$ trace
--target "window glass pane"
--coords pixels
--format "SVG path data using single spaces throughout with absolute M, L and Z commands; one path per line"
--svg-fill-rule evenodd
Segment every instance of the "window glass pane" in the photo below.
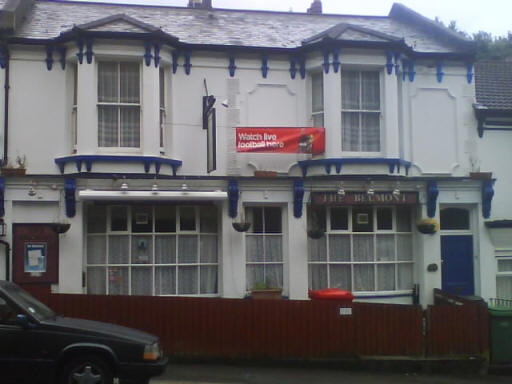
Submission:
M 200 293 L 205 294 L 213 294 L 217 292 L 217 266 L 201 266 L 200 269 Z
M 392 230 L 393 228 L 393 212 L 392 208 L 377 208 L 377 229 L 380 230 Z
M 265 282 L 264 271 L 264 266 L 262 265 L 248 264 L 246 269 L 247 289 L 252 289 L 256 284 L 260 284 Z
M 313 289 L 319 289 L 328 288 L 327 273 L 327 264 L 311 264 L 309 270 L 309 286 Z
M 198 262 L 198 235 L 179 235 L 178 238 L 178 263 L 183 264 L 194 263 Z
M 342 151 L 360 151 L 360 114 L 356 112 L 342 112 Z
M 155 295 L 172 295 L 176 294 L 176 267 L 157 267 L 155 270 Z
M 497 298 L 504 299 L 512 299 L 512 276 L 498 276 L 496 279 Z
M 252 223 L 250 230 L 253 233 L 263 233 L 264 229 L 263 224 L 263 208 L 261 207 L 248 207 L 246 210 L 246 219 L 250 222 Z
M 512 272 L 512 259 L 506 259 L 504 260 L 498 260 L 498 272 Z
M 264 236 L 265 252 L 265 262 L 282 262 L 282 236 Z
M 257 235 L 246 235 L 246 254 L 247 262 L 264 262 L 264 247 L 263 236 Z
M 165 109 L 165 74 L 164 69 L 161 65 L 159 71 L 159 104 L 161 109 Z
M 141 295 L 148 296 L 152 295 L 153 279 L 152 269 L 148 267 L 132 267 L 131 286 L 131 295 Z
M 118 79 L 118 67 L 117 63 L 109 62 L 98 62 L 98 98 L 99 102 L 119 102 L 118 92 L 119 88 Z
M 336 261 L 340 262 L 347 261 L 351 261 L 351 248 L 350 235 L 329 235 L 329 253 L 330 261 Z
M 176 206 L 155 206 L 155 232 L 176 232 Z
M 106 267 L 87 267 L 87 294 L 106 294 Z
M 411 211 L 409 207 L 397 207 L 397 231 L 400 232 L 411 232 Z
M 361 109 L 366 110 L 380 110 L 380 79 L 379 72 L 361 72 L 361 82 L 362 100 L 362 104 Z
M 406 263 L 402 264 L 398 264 L 398 289 L 401 290 L 409 290 L 413 288 L 413 264 L 411 263 Z
M 88 236 L 87 241 L 87 264 L 106 264 L 106 235 L 95 235 L 93 236 Z
M 320 230 L 325 231 L 326 227 L 326 210 L 324 207 L 312 206 L 308 206 L 307 215 L 308 226 L 308 230 Z
M 108 240 L 109 242 L 108 251 L 109 249 L 108 262 L 110 264 L 129 264 L 129 236 L 124 235 L 122 236 L 109 236 Z
M 129 295 L 129 287 L 128 283 L 129 279 L 129 271 L 128 267 L 108 267 L 109 291 L 109 295 Z
M 120 103 L 139 103 L 140 96 L 139 86 L 140 88 L 139 71 L 139 63 L 120 63 Z
M 118 107 L 113 106 L 99 105 L 98 108 L 98 147 L 115 147 L 119 146 L 118 139 Z
M 217 233 L 217 206 L 200 206 L 200 229 L 201 233 Z
M 309 255 L 309 261 L 326 261 L 327 259 L 326 241 L 327 237 L 323 236 L 322 238 L 318 239 L 308 239 Z
M 397 235 L 397 259 L 400 261 L 406 261 L 413 260 L 413 256 L 412 237 L 411 235 Z
M 117 206 L 113 206 L 110 208 L 111 220 L 111 231 L 127 231 L 128 228 L 127 224 L 128 212 L 127 207 Z
M 379 113 L 361 113 L 361 151 L 366 152 L 376 152 L 380 151 L 380 117 Z
M 346 208 L 331 208 L 330 212 L 331 228 L 333 230 L 348 230 L 348 209 Z
M 134 264 L 144 264 L 153 263 L 152 257 L 153 253 L 153 245 L 152 236 L 132 236 L 132 246 L 131 244 L 132 262 Z
M 374 246 L 373 235 L 353 235 L 353 257 L 354 261 L 367 261 L 369 262 L 374 261 Z
M 377 290 L 382 291 L 386 291 L 395 290 L 395 264 L 378 264 L 377 267 Z
M 318 127 L 324 127 L 324 114 L 322 113 L 317 113 L 313 115 L 313 126 Z
M 470 225 L 469 210 L 461 208 L 445 208 L 440 210 L 440 230 L 470 230 Z
M 394 261 L 395 257 L 395 235 L 377 235 L 376 239 L 377 243 L 377 252 L 376 256 L 378 261 Z
M 217 235 L 201 235 L 200 242 L 200 257 L 201 263 L 217 263 Z
M 140 107 L 130 107 L 124 106 L 120 108 L 120 131 L 121 135 L 120 140 L 120 147 L 132 147 L 136 148 L 140 147 Z
M 94 233 L 106 233 L 106 206 L 97 205 L 93 205 L 88 207 L 87 212 L 87 231 L 89 234 Z
M 179 209 L 180 221 L 180 230 L 183 231 L 195 231 L 196 229 L 195 214 L 195 208 L 193 207 L 180 207 Z
M 341 76 L 342 82 L 342 109 L 359 109 L 360 105 L 360 90 L 359 73 L 354 71 L 344 71 Z
M 155 262 L 159 264 L 176 264 L 176 236 L 172 235 L 170 236 L 155 236 Z
M 320 73 L 316 73 L 312 75 L 312 112 L 316 112 L 323 111 L 324 107 L 323 92 L 323 74 L 321 71 Z
M 277 207 L 264 207 L 265 233 L 282 233 L 281 218 L 281 208 Z
M 152 206 L 134 206 L 132 209 L 132 232 L 152 232 L 153 226 L 153 221 L 152 216 L 153 210 Z
M 351 283 L 351 265 L 331 265 L 329 269 L 330 273 L 330 288 L 337 288 L 347 290 L 352 290 Z
M 352 226 L 354 232 L 373 232 L 373 211 L 371 207 L 354 207 L 352 211 Z
M 178 267 L 178 294 L 198 294 L 198 274 L 199 272 L 198 267 L 190 267 Z
M 269 264 L 265 265 L 265 281 L 268 287 L 282 288 L 283 284 L 282 282 L 283 270 L 283 265 L 281 264 Z
M 375 291 L 374 270 L 374 264 L 355 264 L 354 267 L 354 291 Z

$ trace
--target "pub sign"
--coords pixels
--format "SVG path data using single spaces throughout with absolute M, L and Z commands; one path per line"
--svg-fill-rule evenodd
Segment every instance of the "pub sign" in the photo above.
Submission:
M 418 192 L 402 192 L 396 195 L 391 192 L 376 192 L 370 196 L 366 191 L 356 192 L 347 192 L 343 195 L 331 191 L 327 192 L 311 192 L 311 203 L 315 205 L 413 205 L 418 203 Z

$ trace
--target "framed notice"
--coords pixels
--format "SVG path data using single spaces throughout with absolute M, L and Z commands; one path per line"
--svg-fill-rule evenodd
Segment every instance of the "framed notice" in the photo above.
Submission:
M 32 274 L 41 274 L 47 272 L 47 243 L 43 242 L 26 242 L 24 246 L 24 272 Z

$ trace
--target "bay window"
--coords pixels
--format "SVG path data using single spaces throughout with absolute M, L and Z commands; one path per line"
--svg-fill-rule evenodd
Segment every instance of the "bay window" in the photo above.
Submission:
M 140 67 L 138 63 L 134 62 L 116 62 L 100 61 L 98 64 L 98 147 L 113 147 L 136 148 L 140 148 Z

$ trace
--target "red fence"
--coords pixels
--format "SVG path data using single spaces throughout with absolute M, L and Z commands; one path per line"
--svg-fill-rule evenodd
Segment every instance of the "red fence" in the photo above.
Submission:
M 419 306 L 354 303 L 348 307 L 341 302 L 325 301 L 268 300 L 199 298 L 73 295 L 67 294 L 37 295 L 57 312 L 68 316 L 107 321 L 141 329 L 156 334 L 160 337 L 166 353 L 185 356 L 253 358 L 326 358 L 368 356 L 413 356 L 461 354 L 480 355 L 487 351 L 487 324 L 480 305 L 431 307 L 425 312 Z M 339 310 L 345 307 L 351 308 L 351 315 L 345 309 Z M 425 330 L 424 317 L 427 325 Z

